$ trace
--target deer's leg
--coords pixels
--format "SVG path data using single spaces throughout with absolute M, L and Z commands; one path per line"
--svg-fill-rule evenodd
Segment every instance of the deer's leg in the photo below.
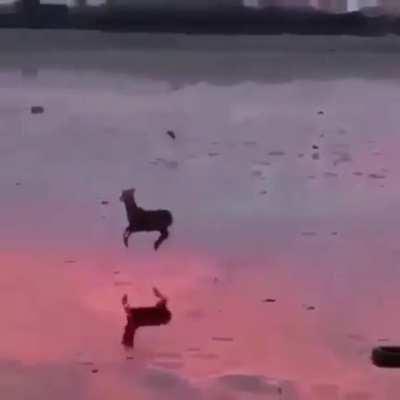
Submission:
M 160 231 L 160 235 L 159 237 L 154 244 L 154 249 L 157 250 L 163 241 L 167 239 L 169 235 L 169 233 L 167 229 L 165 228 L 161 230 Z
M 123 242 L 126 248 L 127 246 L 128 248 L 128 241 L 129 237 L 132 233 L 132 232 L 129 226 L 128 226 L 125 230 L 123 234 Z

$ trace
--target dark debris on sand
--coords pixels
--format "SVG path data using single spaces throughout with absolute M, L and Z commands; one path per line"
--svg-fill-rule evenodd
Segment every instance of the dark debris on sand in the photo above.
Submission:
M 176 135 L 174 131 L 170 130 L 169 130 L 165 133 L 174 140 L 176 139 Z
M 109 205 L 109 201 L 104 200 L 100 202 L 102 203 L 100 204 L 105 205 Z
M 261 301 L 267 303 L 272 303 L 276 302 L 276 299 L 272 298 L 267 298 Z
M 31 110 L 30 108 L 31 114 L 40 114 L 44 113 L 44 107 L 42 106 L 31 106 Z

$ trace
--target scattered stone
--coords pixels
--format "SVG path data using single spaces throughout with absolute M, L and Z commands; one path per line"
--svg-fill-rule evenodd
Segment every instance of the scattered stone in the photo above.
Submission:
M 258 170 L 253 170 L 251 174 L 253 177 L 261 177 L 262 175 L 262 171 Z
M 114 286 L 131 286 L 132 284 L 132 282 L 128 281 L 116 281 L 118 282 L 114 282 Z
M 42 106 L 31 106 L 31 110 L 30 108 L 31 114 L 42 114 L 44 111 L 44 107 Z
M 102 203 L 100 204 L 104 205 L 108 205 L 109 203 L 109 201 L 104 200 L 100 202 Z
M 165 133 L 169 136 L 174 140 L 176 139 L 176 135 L 175 132 L 174 132 L 170 130 L 169 130 Z
M 94 373 L 98 373 L 99 370 L 97 369 L 92 369 L 91 372 Z
M 324 115 L 324 111 L 320 110 L 318 111 L 318 115 Z
M 21 186 L 21 183 L 20 182 L 16 182 L 16 186 Z
M 386 176 L 382 174 L 372 173 L 368 175 L 369 178 L 374 179 L 385 179 L 386 177 Z
M 197 352 L 201 350 L 200 347 L 190 347 L 186 349 L 186 351 L 191 352 Z
M 221 143 L 218 141 L 214 141 L 210 143 L 213 145 L 216 145 Z
M 378 342 L 387 342 L 390 340 L 387 338 L 380 338 L 379 337 Z
M 319 146 L 316 145 L 312 145 L 312 149 L 317 150 L 319 149 Z
M 298 156 L 298 158 L 302 158 L 306 155 L 303 153 L 299 153 Z
M 128 360 L 132 360 L 135 358 L 132 356 L 127 356 L 126 359 Z
M 80 365 L 91 366 L 95 364 L 91 361 L 80 361 L 79 363 Z
M 325 134 L 320 134 L 320 138 L 326 137 L 325 136 Z
M 316 236 L 316 232 L 310 231 L 309 232 L 307 231 L 303 232 L 300 234 L 303 236 L 307 236 L 311 237 L 312 236 Z
M 284 151 L 276 150 L 277 151 L 272 151 L 268 153 L 268 155 L 273 156 L 284 156 L 285 154 L 285 152 Z
M 317 152 L 316 152 L 312 154 L 312 159 L 315 160 L 319 160 L 320 158 L 320 154 Z
M 310 179 L 316 179 L 316 176 L 312 175 L 311 175 L 306 178 Z
M 310 310 L 315 310 L 315 307 L 313 306 L 308 306 L 307 305 L 306 310 L 312 311 Z
M 77 261 L 72 259 L 68 259 L 64 261 L 64 263 L 69 264 L 77 263 L 75 262 Z
M 235 341 L 234 340 L 234 338 L 230 337 L 212 337 L 213 342 L 214 341 L 229 342 Z
M 115 270 L 114 273 L 115 275 L 120 274 L 120 271 L 119 270 Z
M 262 165 L 269 166 L 272 164 L 270 162 L 266 161 L 261 161 L 256 164 Z
M 352 175 L 356 176 L 360 176 L 358 177 L 365 175 L 361 172 L 357 171 L 352 173 L 354 174 Z
M 353 161 L 352 160 L 351 156 L 349 153 L 343 152 L 335 152 L 334 154 L 338 155 L 339 156 L 333 163 L 334 166 L 336 166 L 342 163 L 349 162 Z
M 334 231 L 330 233 L 332 234 L 331 235 L 335 236 L 338 235 L 338 232 Z
M 267 298 L 263 300 L 262 301 L 262 302 L 271 303 L 277 302 L 276 301 L 276 299 L 272 298 Z
M 330 178 L 337 178 L 338 176 L 338 174 L 330 172 L 325 172 L 324 175 L 325 177 Z
M 210 157 L 214 157 L 220 155 L 220 153 L 216 152 L 209 152 L 208 155 Z
M 258 194 L 263 195 L 267 194 L 267 191 L 265 190 L 261 190 L 263 191 L 259 191 L 261 192 Z
M 257 142 L 255 141 L 245 141 L 244 140 L 243 145 L 248 146 L 256 146 L 257 144 Z

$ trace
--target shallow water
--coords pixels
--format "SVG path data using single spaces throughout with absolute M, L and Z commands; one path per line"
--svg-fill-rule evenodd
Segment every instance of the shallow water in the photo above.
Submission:
M 116 43 L 115 35 L 100 41 L 87 34 L 69 46 L 71 33 L 48 41 L 61 43 L 57 49 L 42 48 L 40 33 L 30 35 L 33 66 L 28 67 L 22 40 L 14 50 L 8 49 L 0 63 L 0 173 L 2 221 L 0 229 L 0 308 L 4 319 L 0 347 L 0 388 L 12 399 L 26 399 L 27 392 L 45 398 L 109 399 L 150 398 L 213 398 L 327 399 L 397 399 L 400 392 L 396 371 L 377 370 L 369 361 L 370 349 L 383 338 L 393 344 L 400 343 L 398 318 L 398 203 L 399 96 L 397 41 L 393 38 L 371 40 L 342 38 L 331 39 L 340 54 L 335 58 L 323 58 L 325 38 L 238 38 L 236 53 L 229 38 L 193 38 L 128 35 L 116 50 L 103 43 Z M 129 250 L 122 246 L 122 232 L 126 225 L 124 209 L 118 199 L 122 188 L 136 187 L 138 203 L 146 208 L 169 208 L 176 219 L 170 237 L 155 254 L 152 247 L 156 233 L 131 236 Z M 173 319 L 167 327 L 143 329 L 137 336 L 134 358 L 128 361 L 120 346 L 124 318 L 120 303 L 121 294 L 128 293 L 133 306 L 153 304 L 151 286 L 156 285 L 169 296 Z M 44 106 L 44 114 L 30 114 L 32 105 Z M 174 141 L 166 133 L 167 129 L 177 133 Z

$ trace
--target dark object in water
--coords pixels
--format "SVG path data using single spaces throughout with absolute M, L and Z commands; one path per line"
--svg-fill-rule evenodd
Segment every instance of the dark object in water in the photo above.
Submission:
M 127 316 L 127 323 L 125 327 L 122 342 L 123 345 L 129 348 L 134 348 L 134 337 L 137 329 L 141 327 L 166 325 L 171 321 L 172 315 L 167 306 L 167 298 L 160 293 L 156 288 L 153 288 L 154 295 L 160 299 L 155 306 L 147 307 L 129 307 L 127 295 L 123 295 L 122 303 Z
M 176 135 L 173 131 L 169 130 L 165 133 L 172 138 L 174 140 L 176 139 Z
M 168 227 L 173 223 L 173 218 L 171 212 L 168 210 L 161 209 L 155 210 L 146 210 L 137 206 L 134 196 L 135 189 L 131 189 L 123 190 L 120 199 L 125 205 L 129 225 L 125 230 L 123 234 L 123 242 L 126 247 L 128 247 L 128 240 L 130 235 L 135 232 L 142 232 L 159 231 L 160 235 L 154 244 L 154 249 L 157 250 L 163 241 L 167 239 L 169 235 Z
M 31 114 L 40 114 L 44 113 L 44 107 L 42 106 L 31 106 L 31 110 L 30 108 Z
M 263 302 L 270 303 L 276 302 L 276 299 L 271 298 L 267 298 L 263 300 Z
M 400 346 L 381 346 L 373 349 L 371 357 L 372 363 L 376 366 L 382 368 L 400 368 Z

